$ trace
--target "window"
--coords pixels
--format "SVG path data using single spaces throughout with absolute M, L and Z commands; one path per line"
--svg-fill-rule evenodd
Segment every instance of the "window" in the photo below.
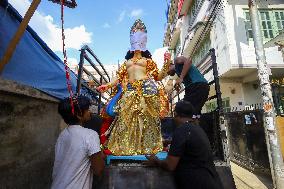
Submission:
M 267 9 L 263 10 L 259 10 L 259 12 L 260 24 L 264 41 L 268 41 L 273 38 L 275 37 L 283 30 L 284 26 L 284 10 L 272 10 Z M 245 10 L 245 25 L 248 39 L 251 40 L 253 37 L 251 24 L 250 15 L 248 10 Z
M 207 113 L 210 112 L 214 111 L 217 107 L 217 101 L 213 101 L 205 103 L 206 111 Z M 230 98 L 228 97 L 223 99 L 222 100 L 222 104 L 224 112 L 229 112 L 231 111 L 230 102 Z
M 277 26 L 278 32 L 279 34 L 284 28 L 284 11 L 275 11 L 274 14 L 275 14 L 275 18 Z
M 205 0 L 194 0 L 194 1 L 190 8 L 188 12 L 189 18 L 189 26 L 191 26 L 191 25 L 194 21 L 196 16 L 204 1 Z
M 249 12 L 245 12 L 245 25 L 247 33 L 247 36 L 250 40 L 251 39 L 253 38 L 252 29 L 250 18 Z
M 193 53 L 192 60 L 193 64 L 195 65 L 199 63 L 209 51 L 211 47 L 211 43 L 209 35 L 204 39 L 204 40 L 200 46 L 194 54 Z
M 197 3 L 198 2 L 194 1 L 191 7 L 190 12 L 190 17 L 194 17 L 195 14 L 197 10 Z
M 262 28 L 263 35 L 265 39 L 269 38 L 273 38 L 274 36 L 273 32 L 272 27 L 271 19 L 268 11 L 260 11 L 261 29 Z
M 224 112 L 230 112 L 231 111 L 230 102 L 229 96 L 228 98 L 222 99 L 222 107 L 223 105 Z
M 206 111 L 207 113 L 210 112 L 214 111 L 217 107 L 217 102 L 215 101 L 213 102 L 209 102 L 205 103 Z

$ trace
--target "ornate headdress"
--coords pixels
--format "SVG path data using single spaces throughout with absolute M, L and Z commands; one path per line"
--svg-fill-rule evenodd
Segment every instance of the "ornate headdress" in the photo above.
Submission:
M 131 46 L 130 51 L 140 50 L 141 51 L 146 51 L 147 35 L 147 30 L 145 24 L 139 19 L 137 19 L 131 28 L 130 33 L 130 44 Z

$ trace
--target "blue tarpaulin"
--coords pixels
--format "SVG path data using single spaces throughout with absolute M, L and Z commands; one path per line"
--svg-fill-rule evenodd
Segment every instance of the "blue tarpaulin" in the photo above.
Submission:
M 0 76 L 5 79 L 16 81 L 19 83 L 33 87 L 42 91 L 52 96 L 60 99 L 69 96 L 66 81 L 64 64 L 60 58 L 55 54 L 35 32 L 29 25 L 17 46 L 12 57 L 7 65 L 5 66 L 3 71 Z M 22 19 L 19 13 L 10 5 L 6 3 L 8 1 L 1 0 L 0 7 L 0 58 L 2 58 L 7 47 L 13 36 L 17 30 Z M 75 92 L 77 78 L 75 74 L 71 71 L 71 82 L 73 91 Z

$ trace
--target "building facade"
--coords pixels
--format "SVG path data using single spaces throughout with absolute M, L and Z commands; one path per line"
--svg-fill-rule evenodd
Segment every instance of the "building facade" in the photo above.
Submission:
M 208 59 L 204 58 L 211 48 L 215 49 L 221 88 L 223 103 L 225 111 L 240 110 L 247 108 L 253 109 L 262 107 L 261 103 L 262 101 L 259 83 L 257 75 L 257 65 L 255 51 L 252 36 L 252 31 L 247 0 L 235 0 L 221 1 L 220 5 L 215 7 L 215 1 L 203 0 L 172 0 L 169 9 L 167 27 L 164 38 L 164 46 L 168 46 L 174 56 L 183 55 L 192 58 L 194 64 L 201 68 L 208 64 Z M 264 43 L 269 41 L 281 33 L 284 27 L 284 2 L 280 0 L 272 0 L 270 1 L 261 1 L 258 5 L 261 28 L 263 36 Z M 277 111 L 283 114 L 284 96 L 283 82 L 284 70 L 283 54 L 279 48 L 275 47 L 265 48 L 265 53 L 273 88 L 275 100 L 277 103 Z M 203 109 L 205 112 L 213 110 L 216 106 L 216 101 L 213 100 L 206 103 Z M 213 75 L 209 72 L 205 76 L 209 81 L 213 79 Z M 210 92 L 210 96 L 214 95 L 213 86 Z

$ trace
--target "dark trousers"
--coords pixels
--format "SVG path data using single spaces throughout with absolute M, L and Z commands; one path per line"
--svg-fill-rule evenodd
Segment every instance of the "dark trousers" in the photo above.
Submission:
M 216 171 L 212 174 L 211 172 L 206 169 L 202 168 L 195 168 L 187 171 L 176 173 L 175 174 L 175 178 L 176 188 L 179 189 L 224 189 L 220 180 L 219 176 Z
M 188 101 L 193 105 L 196 111 L 196 114 L 200 115 L 201 114 L 201 110 L 208 98 L 210 88 L 208 84 L 204 82 L 201 82 L 197 83 L 193 83 L 186 87 L 185 88 L 185 92 L 184 99 L 182 100 Z

